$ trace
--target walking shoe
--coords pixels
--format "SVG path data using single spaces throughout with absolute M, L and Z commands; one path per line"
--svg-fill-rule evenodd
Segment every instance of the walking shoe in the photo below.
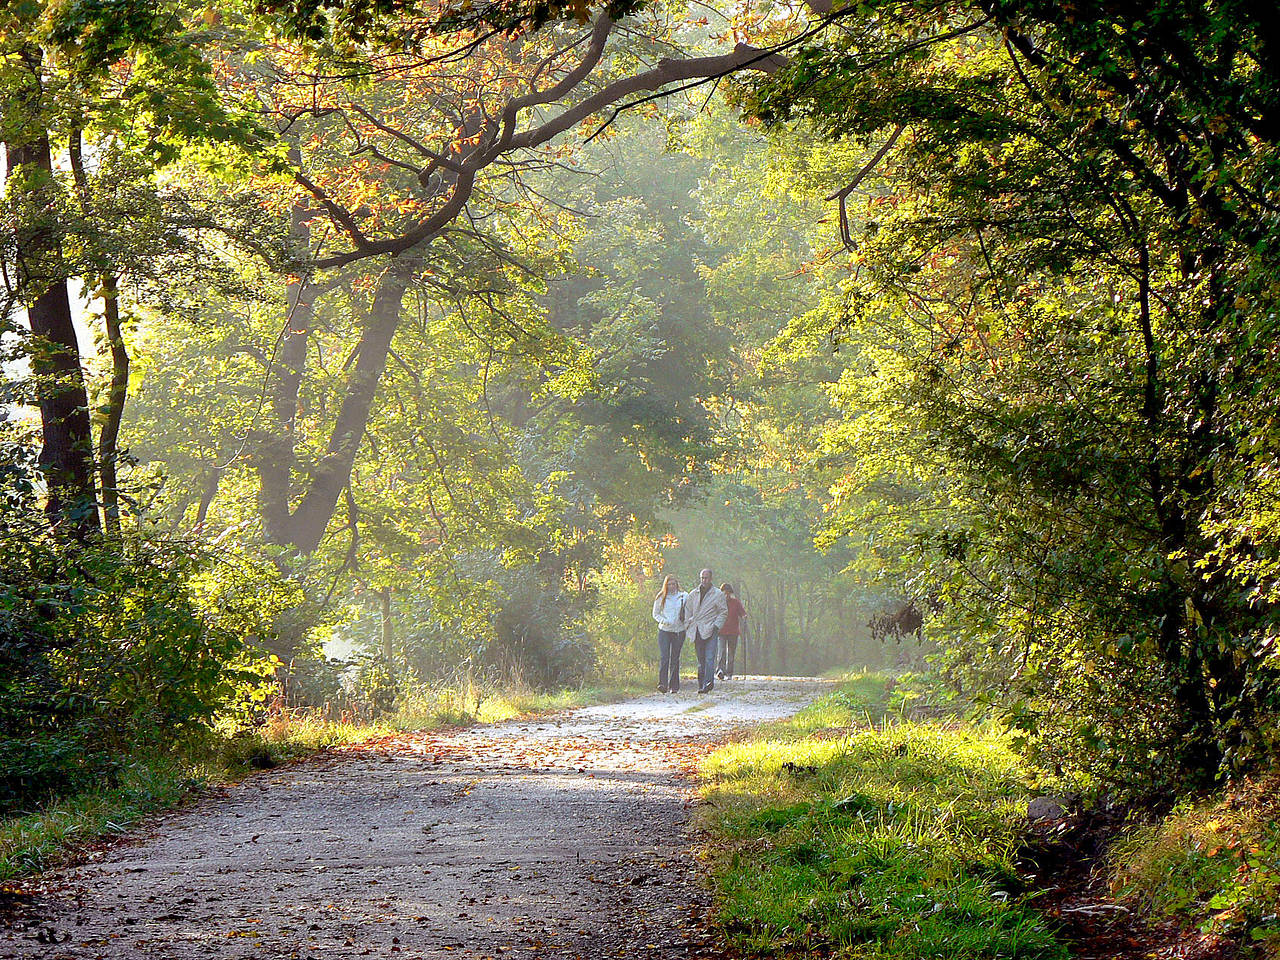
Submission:
M 704 692 L 711 692 L 714 687 L 714 681 L 708 683 L 704 689 Z
M 723 670 L 718 671 L 716 675 L 718 679 L 723 680 L 727 678 Z
M 659 693 L 664 693 L 664 694 L 668 692 L 668 688 L 665 686 L 659 685 L 657 689 Z

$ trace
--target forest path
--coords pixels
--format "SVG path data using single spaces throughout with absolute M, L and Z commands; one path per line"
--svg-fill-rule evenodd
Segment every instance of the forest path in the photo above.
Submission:
M 74 868 L 50 874 L 29 886 L 37 895 L 0 929 L 0 958 L 259 958 L 343 958 L 363 956 L 505 960 L 531 957 L 646 960 L 713 955 L 718 951 L 705 918 L 710 898 L 691 856 L 687 809 L 694 797 L 687 771 L 713 744 L 758 722 L 790 715 L 830 687 L 827 682 L 805 678 L 753 678 L 718 684 L 713 694 L 654 695 L 525 721 L 444 733 L 407 734 L 320 754 L 215 792 Z

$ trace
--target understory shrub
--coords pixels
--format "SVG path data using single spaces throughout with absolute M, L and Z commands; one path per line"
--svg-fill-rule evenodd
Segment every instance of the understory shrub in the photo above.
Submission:
M 1242 778 L 1211 797 L 1180 803 L 1162 822 L 1136 827 L 1120 839 L 1111 849 L 1111 885 L 1115 894 L 1137 908 L 1154 914 L 1176 916 L 1199 927 L 1204 932 L 1230 936 L 1244 942 L 1246 956 L 1280 957 L 1280 770 L 1256 777 Z
M 282 594 L 263 572 L 202 553 L 190 545 L 135 536 L 86 544 L 61 541 L 46 533 L 38 518 L 18 511 L 0 520 L 0 814 L 48 797 L 117 782 L 117 759 L 144 743 L 171 744 L 224 710 L 236 711 L 264 698 L 273 665 L 252 646 Z

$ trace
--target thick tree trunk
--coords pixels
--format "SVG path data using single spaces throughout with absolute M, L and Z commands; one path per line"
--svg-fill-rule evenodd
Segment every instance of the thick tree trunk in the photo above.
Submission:
M 8 92 L 6 125 L 7 193 L 23 202 L 21 221 L 14 240 L 17 274 L 33 339 L 31 358 L 42 425 L 42 448 L 38 461 L 48 484 L 47 515 L 57 527 L 82 540 L 99 532 L 94 481 L 92 432 L 87 398 L 56 221 L 56 206 L 50 142 L 41 111 L 40 52 L 27 51 L 24 58 L 28 73 L 22 77 L 24 88 Z
M 394 259 L 380 278 L 346 384 L 346 391 L 330 435 L 327 453 L 312 469 L 301 498 L 295 498 L 297 420 L 300 390 L 306 373 L 306 353 L 314 316 L 312 298 L 304 281 L 294 281 L 290 284 L 288 325 L 281 337 L 270 394 L 272 429 L 268 435 L 260 437 L 256 464 L 260 480 L 259 508 L 267 541 L 307 554 L 319 547 L 350 474 L 372 410 L 373 401 L 387 361 L 412 271 L 404 260 Z M 311 240 L 306 210 L 295 208 L 291 230 L 301 249 Z
M 77 339 L 65 279 L 53 281 L 28 307 L 28 319 L 31 331 L 37 342 L 32 351 L 32 369 L 36 377 L 36 389 L 42 424 L 42 445 L 39 464 L 48 484 L 46 511 L 51 521 L 83 540 L 99 531 L 94 484 L 92 431 Z

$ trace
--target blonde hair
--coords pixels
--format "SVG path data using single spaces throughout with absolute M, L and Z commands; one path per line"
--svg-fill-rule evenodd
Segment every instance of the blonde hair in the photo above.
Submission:
M 664 601 L 672 593 L 671 587 L 674 580 L 677 584 L 678 590 L 678 579 L 673 575 L 669 574 L 664 579 L 662 588 L 655 597 L 655 601 Z

